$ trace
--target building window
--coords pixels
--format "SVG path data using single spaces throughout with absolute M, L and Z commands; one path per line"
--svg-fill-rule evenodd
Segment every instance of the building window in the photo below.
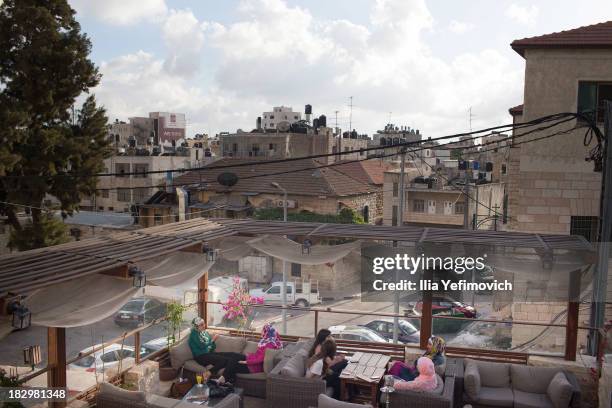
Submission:
M 398 197 L 399 187 L 398 188 L 398 184 L 399 183 L 395 182 L 393 184 L 393 197 Z
M 365 223 L 369 223 L 369 206 L 367 205 L 363 207 L 362 212 L 363 218 Z
M 298 116 L 296 116 L 298 115 L 294 116 L 294 120 L 298 120 Z
M 269 119 L 270 117 L 270 119 L 274 119 L 274 115 L 270 115 Z
M 501 174 L 504 175 L 505 175 L 507 171 L 507 167 L 506 164 L 502 164 L 501 167 Z
M 397 226 L 398 222 L 398 206 L 396 205 L 395 204 L 392 208 L 392 226 Z
M 130 171 L 130 164 L 128 163 L 116 163 L 115 166 L 115 172 L 117 177 L 127 177 L 123 174 L 131 172 Z
M 154 225 L 161 225 L 163 223 L 162 218 L 162 217 L 161 213 L 157 212 L 155 212 L 154 217 Z
M 418 200 L 413 200 L 413 212 L 421 213 L 425 211 L 425 201 L 421 199 L 416 199 Z
M 144 178 L 147 176 L 148 168 L 148 164 L 134 164 L 134 174 L 135 172 L 134 177 L 137 178 Z
M 277 148 L 277 144 L 271 143 L 269 145 L 269 150 L 276 150 Z
M 581 81 L 579 82 L 578 97 L 578 112 L 584 114 L 599 123 L 603 123 L 604 117 L 604 100 L 612 100 L 612 82 L 601 82 Z
M 103 189 L 105 190 L 101 190 L 101 194 L 102 198 L 109 198 L 109 190 L 107 189 Z
M 127 202 L 131 201 L 130 198 L 130 189 L 126 188 L 120 188 L 118 189 L 117 190 L 117 200 L 120 202 Z
M 137 203 L 142 203 L 146 201 L 150 196 L 149 188 L 138 188 L 134 189 L 134 201 Z
M 459 201 L 455 203 L 455 214 L 464 214 L 465 210 L 465 203 L 461 201 Z
M 274 127 L 274 123 L 272 123 L 271 122 L 270 127 Z
M 303 265 L 296 263 L 291 263 L 291 276 L 294 277 L 301 277 L 301 266 Z
M 581 235 L 591 242 L 597 241 L 598 235 L 598 217 L 592 216 L 572 216 L 570 222 L 570 235 Z

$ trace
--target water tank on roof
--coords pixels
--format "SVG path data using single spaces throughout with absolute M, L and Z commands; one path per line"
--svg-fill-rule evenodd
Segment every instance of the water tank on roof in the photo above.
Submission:
M 310 104 L 306 104 L 308 105 L 305 105 L 305 114 L 312 114 L 312 106 Z
M 319 120 L 320 119 L 317 118 L 313 119 L 313 127 L 315 130 L 319 128 L 320 125 Z
M 318 123 L 319 127 L 326 127 L 327 125 L 326 120 L 326 116 L 324 115 L 320 115 L 318 119 Z

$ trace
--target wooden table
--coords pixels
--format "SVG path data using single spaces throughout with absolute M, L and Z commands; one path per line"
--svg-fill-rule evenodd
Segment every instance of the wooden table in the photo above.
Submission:
M 349 359 L 349 363 L 340 375 L 341 385 L 341 398 L 346 401 L 357 402 L 361 403 L 366 402 L 375 407 L 379 406 L 377 397 L 379 385 L 387 371 L 387 365 L 390 360 L 390 356 L 374 353 L 367 353 L 357 352 Z

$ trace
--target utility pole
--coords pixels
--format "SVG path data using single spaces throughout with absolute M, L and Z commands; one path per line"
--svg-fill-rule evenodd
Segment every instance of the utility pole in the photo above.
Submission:
M 353 101 L 353 96 L 348 97 L 350 101 L 349 105 L 350 109 L 349 116 L 349 133 L 352 132 L 352 119 Z
M 468 161 L 465 161 L 465 175 L 464 180 L 465 184 L 464 189 L 465 198 L 464 203 L 465 201 L 464 208 L 464 229 L 469 229 L 469 196 L 470 192 L 469 175 L 468 171 L 469 163 Z
M 339 111 L 335 109 L 335 130 L 337 134 L 338 139 L 336 143 L 338 155 L 335 159 L 336 160 L 341 160 L 341 154 L 340 156 L 342 145 L 342 133 L 338 126 L 338 115 Z
M 608 271 L 608 266 L 610 251 L 610 240 L 612 236 L 612 188 L 609 188 L 612 181 L 612 149 L 610 145 L 610 141 L 612 137 L 612 101 L 605 100 L 605 114 L 604 125 L 605 139 L 600 207 L 599 233 L 598 254 L 596 268 L 594 276 L 591 308 L 590 325 L 593 329 L 589 331 L 589 345 L 588 350 L 591 355 L 597 355 L 599 347 L 599 330 L 603 329 L 604 325 Z
M 403 219 L 405 203 L 405 171 L 406 151 L 406 147 L 402 147 L 401 150 L 400 178 L 399 183 L 399 204 L 397 220 L 398 219 L 397 225 L 400 229 L 403 225 Z M 393 343 L 398 344 L 399 319 L 397 315 L 399 314 L 399 306 L 400 296 L 399 291 L 395 291 L 394 298 L 394 312 Z M 396 269 L 395 277 L 395 281 L 399 282 L 400 278 L 398 269 Z M 397 241 L 394 243 L 397 248 Z
M 287 262 L 283 258 L 282 265 L 282 281 L 281 292 L 282 310 L 281 314 L 282 320 L 282 328 L 281 333 L 287 335 L 287 290 L 286 292 L 287 284 Z M 276 188 L 280 190 L 283 194 L 283 220 L 286 224 L 287 220 L 287 216 L 288 198 L 287 190 L 283 188 L 280 184 L 276 182 L 272 182 L 271 185 Z

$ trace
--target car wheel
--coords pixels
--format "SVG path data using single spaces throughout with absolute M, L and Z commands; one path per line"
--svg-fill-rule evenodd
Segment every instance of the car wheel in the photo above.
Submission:
M 308 307 L 309 305 L 308 301 L 304 299 L 298 299 L 296 302 L 296 306 L 303 307 Z

